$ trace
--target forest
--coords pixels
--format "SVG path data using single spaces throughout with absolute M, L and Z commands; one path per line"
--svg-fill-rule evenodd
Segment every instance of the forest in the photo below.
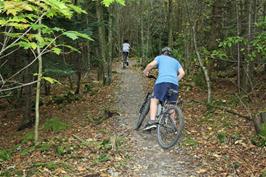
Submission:
M 81 0 L 0 0 L 0 168 L 0 176 L 159 176 L 250 176 L 266 177 L 266 0 Z M 186 73 L 184 78 L 180 81 L 179 94 L 183 99 L 182 108 L 185 119 L 185 128 L 177 145 L 168 150 L 161 149 L 155 139 L 156 133 L 149 134 L 135 131 L 132 127 L 138 116 L 138 111 L 148 91 L 153 87 L 153 82 L 144 77 L 143 70 L 160 52 L 166 45 L 172 49 L 172 56 L 180 62 Z M 122 69 L 122 45 L 125 40 L 130 41 L 129 67 Z

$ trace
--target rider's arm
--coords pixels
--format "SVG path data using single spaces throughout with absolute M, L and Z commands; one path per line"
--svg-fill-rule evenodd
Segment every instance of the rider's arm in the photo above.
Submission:
M 180 80 L 184 77 L 185 73 L 182 67 L 180 67 L 178 71 L 179 75 L 178 76 L 178 80 Z
M 149 63 L 146 67 L 143 72 L 145 76 L 148 76 L 151 69 L 155 68 L 157 66 L 157 62 L 158 61 L 154 60 L 153 61 Z

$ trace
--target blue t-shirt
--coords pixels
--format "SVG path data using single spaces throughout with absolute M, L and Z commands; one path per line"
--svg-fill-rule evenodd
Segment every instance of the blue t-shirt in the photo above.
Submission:
M 155 58 L 155 60 L 157 63 L 159 71 L 159 74 L 155 84 L 166 82 L 172 83 L 178 85 L 178 79 L 177 77 L 178 71 L 181 67 L 180 63 L 174 58 L 171 57 L 166 55 L 160 55 Z

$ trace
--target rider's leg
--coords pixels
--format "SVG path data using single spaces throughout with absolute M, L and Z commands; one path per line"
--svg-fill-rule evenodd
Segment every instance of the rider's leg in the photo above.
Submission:
M 157 126 L 156 120 L 157 106 L 159 101 L 157 100 L 159 99 L 153 98 L 152 97 L 150 104 L 150 119 L 145 126 L 144 130 L 150 130 L 148 129 L 156 128 Z
M 154 121 L 155 121 L 156 118 L 157 108 L 159 101 L 158 99 L 154 98 L 152 98 L 150 104 L 150 119 Z

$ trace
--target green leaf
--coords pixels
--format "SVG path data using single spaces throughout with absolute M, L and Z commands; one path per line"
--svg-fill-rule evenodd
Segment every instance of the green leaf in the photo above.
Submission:
M 52 84 L 53 84 L 57 83 L 61 85 L 61 83 L 55 79 L 54 79 L 50 77 L 44 77 L 44 76 L 41 78 L 47 81 Z
M 27 2 L 11 1 L 4 1 L 4 10 L 5 10 L 7 14 L 13 14 L 11 15 L 16 16 L 18 12 L 25 11 L 23 10 L 27 11 L 31 11 L 33 10 L 31 4 L 30 6 Z
M 112 3 L 116 2 L 119 3 L 119 4 L 124 6 L 125 4 L 125 0 L 103 0 L 102 3 L 107 7 L 109 7 Z
M 76 6 L 72 4 L 68 5 L 71 9 L 78 13 L 78 14 L 83 13 L 87 14 L 87 12 L 79 7 L 80 6 Z
M 49 17 L 53 17 L 55 15 L 60 14 L 70 19 L 71 18 L 73 14 L 70 8 L 65 5 L 67 4 L 58 0 L 46 0 L 45 3 L 49 5 L 51 9 L 50 10 L 48 14 L 46 15 Z
M 64 30 L 63 29 L 58 27 L 51 28 L 55 31 L 58 32 L 63 32 Z
M 25 24 L 21 23 L 12 22 L 5 25 L 8 26 L 13 27 L 20 30 L 22 30 L 27 29 L 29 26 L 29 24 Z
M 73 40 L 79 39 L 78 38 L 78 36 L 74 33 L 70 31 L 66 31 L 68 32 L 65 32 L 62 34 Z
M 61 49 L 59 48 L 56 47 L 52 48 L 52 50 L 55 54 L 60 55 L 61 51 Z
M 79 37 L 82 38 L 93 41 L 93 40 L 89 35 L 77 32 L 78 31 L 67 31 L 62 34 L 73 40 L 75 40 L 79 38 Z
M 80 52 L 77 48 L 73 48 L 75 47 L 69 45 L 61 44 L 62 45 L 57 45 L 58 48 L 59 46 L 64 47 L 70 49 L 70 51 L 72 51 L 80 53 Z

